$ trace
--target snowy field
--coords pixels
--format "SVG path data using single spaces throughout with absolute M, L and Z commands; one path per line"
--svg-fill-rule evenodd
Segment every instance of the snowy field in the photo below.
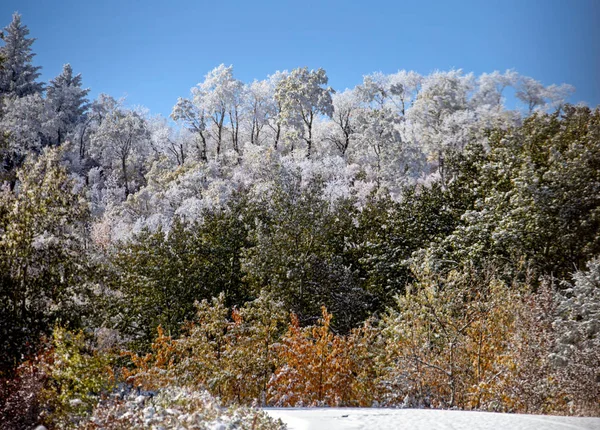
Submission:
M 279 418 L 288 425 L 288 430 L 325 430 L 354 429 L 385 430 L 389 429 L 402 430 L 503 430 L 600 430 L 600 418 L 568 417 L 460 411 L 409 409 L 345 408 L 266 408 L 265 411 L 274 418 Z

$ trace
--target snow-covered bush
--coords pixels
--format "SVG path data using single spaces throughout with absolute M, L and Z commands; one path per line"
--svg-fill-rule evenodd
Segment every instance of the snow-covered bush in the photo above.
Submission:
M 557 312 L 558 316 L 553 325 L 557 338 L 555 350 L 549 357 L 551 361 L 557 368 L 560 379 L 560 383 L 565 391 L 569 401 L 581 408 L 580 412 L 596 414 L 600 412 L 600 405 L 598 401 L 600 397 L 600 257 L 588 262 L 586 271 L 579 271 L 574 274 L 572 283 L 564 283 L 565 290 L 560 291 L 557 297 Z
M 176 386 L 172 386 L 149 393 L 130 393 L 122 397 L 116 395 L 99 403 L 89 420 L 81 428 L 88 430 L 95 429 L 117 430 L 124 429 L 198 429 L 213 430 L 246 429 L 278 430 L 287 428 L 280 420 L 275 420 L 262 411 L 254 408 L 241 406 L 222 408 L 217 400 L 205 391 L 199 391 L 188 388 Z

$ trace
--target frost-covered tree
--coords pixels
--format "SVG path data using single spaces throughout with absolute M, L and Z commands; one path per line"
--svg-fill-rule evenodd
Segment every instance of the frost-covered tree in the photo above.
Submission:
M 559 302 L 557 309 L 560 318 L 555 322 L 555 327 L 561 334 L 559 340 L 560 354 L 564 360 L 568 360 L 570 354 L 573 350 L 570 346 L 599 348 L 600 334 L 600 259 L 593 259 L 587 263 L 587 270 L 576 272 L 573 276 L 574 283 L 565 282 L 558 298 Z
M 360 160 L 362 164 L 366 164 L 373 166 L 378 184 L 379 186 L 381 182 L 382 172 L 386 167 L 388 163 L 394 165 L 393 160 L 401 153 L 402 137 L 399 126 L 400 118 L 389 106 L 384 106 L 380 108 L 374 108 L 368 107 L 359 111 L 357 117 L 355 139 L 357 143 L 353 152 L 354 158 Z
M 277 127 L 277 124 L 272 124 L 277 121 L 278 107 L 274 97 L 274 87 L 272 79 L 258 81 L 257 80 L 246 86 L 246 100 L 250 123 L 250 142 L 253 144 L 260 144 L 263 139 L 263 131 L 265 127 Z M 279 134 L 275 128 L 274 132 L 275 148 L 279 138 Z
M 344 92 L 333 94 L 332 99 L 333 108 L 332 121 L 336 126 L 331 134 L 327 137 L 335 146 L 342 156 L 345 155 L 350 145 L 352 137 L 356 130 L 356 117 L 360 108 L 360 101 L 355 91 L 351 90 L 346 90 Z
M 453 70 L 449 72 L 436 72 L 426 77 L 423 81 L 421 89 L 408 116 L 412 126 L 412 138 L 420 141 L 427 150 L 431 161 L 435 162 L 443 180 L 445 179 L 444 168 L 445 150 L 463 146 L 467 142 L 457 142 L 452 139 L 448 139 L 448 133 L 444 132 L 445 122 L 452 122 L 456 119 L 455 114 L 461 115 L 468 106 L 468 99 L 474 85 L 474 79 L 472 74 L 464 75 L 461 70 Z
M 545 111 L 551 108 L 555 109 L 559 109 L 565 104 L 566 100 L 574 91 L 574 87 L 567 84 L 558 85 L 554 84 L 546 87 L 538 81 L 530 77 L 523 76 L 518 80 L 516 97 L 520 100 L 527 106 L 528 112 L 530 114 L 537 110 Z
M 31 47 L 35 40 L 27 37 L 29 33 L 27 26 L 22 24 L 20 14 L 15 13 L 10 24 L 4 30 L 3 41 L 4 39 L 4 46 L 0 47 L 0 56 L 4 58 L 3 66 L 0 70 L 0 96 L 10 96 L 21 97 L 37 93 L 43 91 L 43 83 L 35 81 L 40 75 L 39 71 L 41 67 L 32 65 L 32 60 L 35 54 L 32 52 Z
M 331 96 L 334 90 L 330 87 L 324 87 L 329 82 L 325 70 L 321 69 L 309 71 L 307 67 L 295 69 L 278 82 L 275 92 L 275 98 L 282 105 L 280 114 L 284 122 L 295 129 L 306 143 L 307 149 L 306 156 L 310 158 L 313 147 L 313 126 L 318 116 L 323 115 L 330 118 L 333 114 L 333 106 Z
M 281 81 L 289 75 L 289 72 L 285 71 L 277 71 L 277 72 L 269 76 L 267 80 L 269 89 L 273 99 L 271 107 L 272 107 L 272 114 L 267 122 L 267 126 L 273 131 L 273 148 L 277 149 L 282 136 L 282 134 L 284 123 L 284 119 L 281 113 L 283 108 L 282 101 L 275 96 L 276 89 Z
M 474 95 L 473 94 L 472 102 L 477 105 L 487 105 L 501 108 L 503 104 L 503 94 L 505 89 L 509 87 L 513 87 L 518 83 L 519 75 L 513 70 L 508 70 L 502 74 L 497 71 L 490 73 L 484 73 L 477 78 L 477 88 Z
M 239 152 L 238 139 L 238 133 L 239 133 L 241 101 L 243 84 L 233 77 L 233 66 L 226 67 L 222 64 L 207 74 L 204 81 L 196 87 L 192 89 L 193 97 L 193 102 L 197 107 L 206 111 L 208 117 L 212 123 L 212 129 L 211 134 L 216 146 L 216 152 L 217 158 L 221 153 L 222 146 L 226 125 L 231 126 L 231 133 L 233 149 Z
M 98 156 L 98 153 L 94 154 L 94 148 L 90 141 L 106 116 L 111 112 L 117 109 L 123 100 L 117 100 L 106 94 L 100 94 L 97 99 L 91 102 L 88 108 L 82 115 L 73 133 L 78 146 L 78 150 L 80 160 L 89 159 L 90 144 L 92 147 L 92 155 Z
M 204 81 L 191 89 L 192 99 L 180 98 L 171 113 L 171 118 L 182 123 L 199 137 L 199 155 L 201 160 L 207 161 L 207 147 L 210 139 L 214 144 L 217 158 L 221 155 L 222 148 L 228 126 L 229 128 L 233 149 L 239 153 L 239 135 L 244 104 L 244 90 L 243 83 L 233 77 L 233 66 L 226 67 L 222 64 L 206 74 Z
M 158 153 L 165 155 L 174 160 L 177 165 L 183 165 L 188 158 L 191 148 L 191 143 L 194 138 L 191 131 L 184 129 L 175 130 L 169 125 L 164 117 L 158 115 L 153 117 L 148 118 L 147 122 L 149 131 L 152 148 Z
M 407 132 L 407 115 L 411 110 L 421 85 L 422 77 L 414 72 L 400 71 L 394 74 L 388 75 L 380 73 L 374 73 L 363 78 L 363 83 L 354 89 L 361 102 L 362 109 L 358 110 L 356 118 L 355 137 L 356 144 L 352 152 L 353 158 L 362 164 L 369 165 L 374 170 L 378 186 L 384 186 L 396 193 L 399 185 L 409 178 L 418 174 L 418 161 L 422 150 L 412 140 Z
M 130 178 L 135 172 L 129 173 L 130 163 L 133 158 L 143 158 L 149 148 L 149 135 L 145 119 L 138 112 L 117 108 L 106 114 L 93 137 L 94 147 L 94 152 L 104 166 L 121 168 L 122 179 L 126 197 L 131 193 Z
M 231 77 L 226 84 L 228 95 L 228 112 L 232 146 L 235 151 L 240 155 L 240 128 L 244 114 L 246 92 L 244 90 L 244 84 L 240 81 Z
M 77 124 L 84 118 L 84 114 L 88 107 L 88 100 L 85 98 L 90 90 L 81 88 L 82 79 L 80 74 L 74 76 L 70 64 L 65 64 L 60 75 L 51 80 L 47 88 L 47 102 L 51 111 L 51 121 L 56 132 L 56 136 L 52 139 L 54 144 L 58 145 L 64 142 L 66 137 L 73 132 Z
M 190 99 L 180 97 L 174 107 L 170 116 L 173 120 L 184 125 L 194 136 L 195 144 L 198 154 L 200 160 L 205 162 L 208 161 L 207 149 L 209 134 L 207 128 L 208 117 L 204 108 L 200 106 L 196 106 Z
M 42 147 L 48 144 L 51 127 L 50 121 L 52 117 L 52 113 L 49 109 L 45 99 L 39 93 L 21 97 L 23 98 L 3 99 L 3 106 L 4 114 L 0 120 L 0 128 L 6 135 L 6 140 L 9 150 L 23 155 L 28 151 L 40 151 Z
M 77 128 L 79 147 L 79 154 L 81 160 L 87 157 L 91 139 L 94 133 L 107 115 L 111 112 L 117 109 L 121 102 L 106 94 L 100 94 L 97 99 L 90 103 L 89 108 L 84 114 L 82 120 Z
M 561 386 L 582 410 L 585 414 L 597 414 L 599 406 L 597 401 L 600 396 L 600 259 L 596 258 L 587 263 L 587 270 L 579 271 L 573 275 L 573 282 L 564 282 L 561 290 L 557 297 L 557 317 L 553 324 L 557 336 L 556 349 L 549 357 L 552 363 L 557 366 Z
M 374 109 L 382 109 L 387 106 L 393 110 L 399 115 L 404 116 L 406 112 L 413 104 L 418 93 L 424 77 L 412 71 L 401 70 L 394 74 L 386 75 L 380 72 L 367 75 L 363 78 L 363 83 L 356 88 L 361 98 Z

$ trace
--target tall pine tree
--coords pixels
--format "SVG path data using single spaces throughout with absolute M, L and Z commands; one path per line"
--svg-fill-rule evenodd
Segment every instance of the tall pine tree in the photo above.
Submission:
M 56 132 L 53 143 L 60 144 L 64 142 L 67 135 L 72 131 L 82 118 L 88 106 L 88 100 L 86 99 L 89 89 L 81 88 L 82 79 L 80 74 L 73 76 L 72 66 L 66 63 L 63 67 L 62 73 L 52 80 L 47 89 L 47 98 L 53 113 L 53 119 Z
M 3 37 L 4 45 L 0 49 L 0 55 L 4 60 L 2 69 L 0 69 L 0 96 L 4 95 L 21 97 L 43 91 L 43 83 L 35 81 L 40 76 L 39 69 L 42 67 L 32 65 L 32 60 L 35 54 L 31 52 L 31 47 L 35 39 L 27 37 L 29 30 L 26 25 L 21 24 L 21 15 L 15 12 L 12 22 L 5 28 Z

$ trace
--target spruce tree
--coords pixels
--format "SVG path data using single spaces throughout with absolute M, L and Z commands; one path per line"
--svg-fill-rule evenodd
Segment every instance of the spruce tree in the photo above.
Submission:
M 56 134 L 54 143 L 59 144 L 63 143 L 68 133 L 72 132 L 76 125 L 83 117 L 88 105 L 86 97 L 90 89 L 81 88 L 82 79 L 80 74 L 73 76 L 72 68 L 70 64 L 65 64 L 60 75 L 50 81 L 47 91 L 47 97 L 54 116 L 56 130 Z
M 29 30 L 26 25 L 21 24 L 21 14 L 14 13 L 12 22 L 5 28 L 3 37 L 4 45 L 0 49 L 0 55 L 4 60 L 2 69 L 0 69 L 0 96 L 4 95 L 21 97 L 43 91 L 43 83 L 35 81 L 40 75 L 39 71 L 41 67 L 32 65 L 32 60 L 35 54 L 31 52 L 31 47 L 35 39 L 27 37 Z

